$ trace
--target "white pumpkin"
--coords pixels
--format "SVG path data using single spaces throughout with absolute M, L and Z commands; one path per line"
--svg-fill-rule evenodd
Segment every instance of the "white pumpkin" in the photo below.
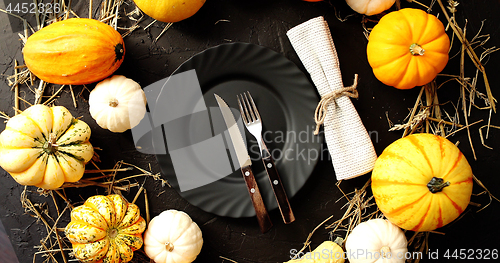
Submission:
M 395 2 L 395 0 L 346 0 L 347 4 L 355 11 L 361 14 L 364 14 L 368 16 L 375 15 L 380 13 L 390 8 Z
M 89 110 L 91 115 L 96 121 L 99 126 L 114 132 L 123 132 L 138 125 L 145 115 L 146 111 L 146 97 L 144 92 L 139 84 L 133 80 L 120 75 L 115 75 L 98 83 L 89 95 Z
M 175 210 L 166 210 L 151 220 L 147 229 L 144 234 L 144 250 L 147 255 L 157 263 L 189 263 L 194 261 L 200 252 L 203 244 L 202 233 L 197 224 L 184 212 Z
M 373 219 L 361 223 L 354 228 L 347 238 L 345 245 L 348 258 L 350 263 L 404 263 L 407 251 L 407 241 L 403 231 L 398 227 L 389 221 L 384 219 Z

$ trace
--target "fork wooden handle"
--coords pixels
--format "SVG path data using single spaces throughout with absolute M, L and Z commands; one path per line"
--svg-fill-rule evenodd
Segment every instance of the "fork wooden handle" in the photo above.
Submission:
M 255 210 L 257 219 L 262 233 L 267 232 L 273 225 L 270 219 L 269 215 L 262 198 L 261 194 L 254 176 L 250 166 L 246 166 L 241 168 L 251 199 L 253 205 Z
M 269 179 L 271 184 L 282 216 L 285 224 L 292 223 L 295 219 L 294 215 L 292 210 L 285 190 L 273 160 L 271 156 L 266 157 L 262 158 L 265 168 L 268 174 Z

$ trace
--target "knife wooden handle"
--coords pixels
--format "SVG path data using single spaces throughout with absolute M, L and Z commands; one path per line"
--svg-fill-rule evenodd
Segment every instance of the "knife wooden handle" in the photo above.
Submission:
M 295 219 L 294 215 L 292 210 L 285 190 L 273 160 L 271 156 L 266 157 L 262 159 L 269 178 L 271 184 L 282 216 L 285 224 L 292 223 Z
M 241 168 L 251 199 L 252 203 L 254 207 L 259 225 L 262 232 L 263 233 L 267 232 L 273 225 L 271 221 L 268 213 L 262 198 L 261 194 L 254 176 L 250 166 L 246 166 Z

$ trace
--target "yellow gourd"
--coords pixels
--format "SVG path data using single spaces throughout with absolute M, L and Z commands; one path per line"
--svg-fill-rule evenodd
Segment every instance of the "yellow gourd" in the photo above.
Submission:
M 46 189 L 54 189 L 59 187 L 65 182 L 76 182 L 83 176 L 85 165 L 93 156 L 93 148 L 89 141 L 91 131 L 88 125 L 83 121 L 73 118 L 70 112 L 63 106 L 50 107 L 38 104 L 30 107 L 21 113 L 9 119 L 4 130 L 0 135 L 0 166 L 9 173 L 21 185 L 32 185 Z
M 104 23 L 94 19 L 82 18 L 73 18 L 53 23 L 43 28 L 32 35 L 28 38 L 23 49 L 23 56 L 28 69 L 38 77 L 46 82 L 58 84 L 71 84 L 75 85 L 92 83 L 105 78 L 110 75 L 119 68 L 125 57 L 125 51 L 124 42 L 120 34 L 112 27 Z
M 376 161 L 372 174 L 371 183 L 373 194 L 378 207 L 391 222 L 404 229 L 416 231 L 430 231 L 448 224 L 459 216 L 469 204 L 473 186 L 472 173 L 471 167 L 459 149 L 451 142 L 440 136 L 422 133 L 410 135 L 395 141 L 386 148 Z

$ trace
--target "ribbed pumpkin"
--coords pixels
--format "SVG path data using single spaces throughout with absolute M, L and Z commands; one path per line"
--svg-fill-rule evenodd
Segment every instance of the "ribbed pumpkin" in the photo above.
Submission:
M 105 78 L 118 69 L 124 59 L 125 49 L 123 40 L 120 34 L 110 26 L 97 20 L 84 18 L 72 18 L 54 23 L 43 28 L 29 37 L 23 49 L 24 61 L 31 72 L 44 81 L 57 84 L 87 84 L 95 82 Z
M 186 19 L 194 15 L 204 4 L 207 0 L 159 0 L 155 1 L 147 0 L 134 0 L 135 4 L 146 14 L 151 17 L 159 21 L 166 22 L 178 22 L 182 20 Z
M 202 232 L 196 223 L 191 219 L 189 215 L 184 212 L 171 209 L 163 212 L 156 216 L 150 221 L 147 229 L 144 235 L 144 250 L 147 255 L 157 263 L 188 263 L 193 262 L 201 251 L 203 243 Z
M 405 255 L 408 251 L 407 246 L 407 241 L 404 232 L 397 226 L 385 219 L 378 218 L 365 221 L 356 226 L 348 236 L 345 244 L 346 250 L 346 254 L 349 258 L 349 263 L 405 263 Z
M 30 107 L 21 113 L 9 119 L 4 130 L 0 135 L 0 166 L 8 172 L 19 183 L 23 185 L 32 185 L 47 189 L 54 189 L 59 187 L 65 182 L 76 182 L 83 176 L 86 163 L 93 157 L 93 148 L 89 141 L 91 131 L 88 125 L 83 121 L 73 118 L 70 112 L 63 106 L 50 107 L 38 104 Z
M 367 58 L 376 78 L 385 84 L 400 89 L 408 89 L 429 83 L 443 70 L 448 61 L 448 54 L 450 42 L 443 25 L 436 17 L 421 10 L 417 9 L 406 8 L 398 11 L 391 12 L 384 16 L 380 20 L 370 33 L 367 48 Z
M 74 254 L 76 258 L 83 262 L 112 262 L 116 263 L 132 261 L 134 251 L 142 247 L 143 243 L 142 234 L 146 227 L 146 222 L 140 215 L 140 211 L 137 205 L 128 202 L 120 195 L 114 194 L 106 196 L 100 195 L 93 196 L 87 199 L 84 204 L 73 209 L 71 213 L 71 222 L 65 227 L 65 234 L 72 244 Z
M 140 85 L 133 80 L 120 75 L 115 75 L 98 83 L 90 93 L 89 98 L 89 111 L 91 115 L 96 121 L 99 126 L 105 129 L 108 129 L 113 132 L 123 132 L 138 125 L 145 115 L 146 111 L 146 96 Z
M 443 137 L 430 134 L 415 134 L 400 139 L 394 142 L 387 147 L 376 161 L 372 174 L 372 189 L 375 200 L 379 208 L 387 218 L 393 223 L 404 229 L 416 231 L 429 231 L 444 226 L 457 218 L 465 209 L 469 203 L 473 185 L 471 168 L 465 157 L 455 145 Z

